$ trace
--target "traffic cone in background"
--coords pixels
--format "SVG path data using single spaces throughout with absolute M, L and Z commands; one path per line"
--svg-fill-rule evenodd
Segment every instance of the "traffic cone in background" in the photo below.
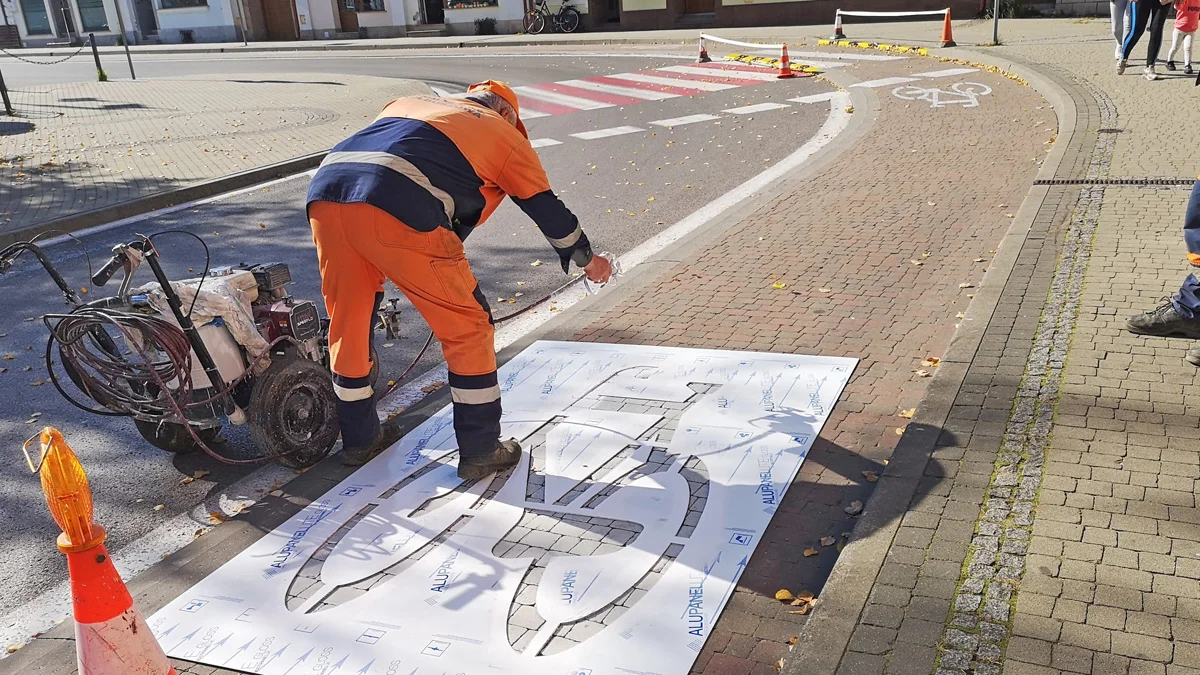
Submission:
M 941 45 L 943 48 L 948 47 L 955 47 L 956 45 L 953 39 L 952 35 L 951 14 L 948 8 L 945 13 L 941 41 Z
M 834 34 L 831 39 L 834 40 L 844 40 L 848 37 L 844 34 L 842 26 L 842 18 L 839 11 L 835 16 Z
M 699 43 L 699 53 L 697 63 L 707 63 L 711 62 L 711 58 L 710 58 L 706 49 L 705 41 L 702 36 Z
M 778 77 L 779 79 L 796 77 L 791 67 L 787 45 L 783 44 Z
M 90 675 L 175 675 L 175 670 L 134 605 L 130 595 L 114 566 L 103 543 L 106 537 L 105 529 L 93 522 L 92 495 L 82 466 L 57 429 L 45 427 L 39 436 L 41 451 L 36 466 L 29 454 L 30 441 L 25 448 L 31 469 L 40 474 L 41 482 L 51 514 L 62 530 L 57 542 L 58 547 L 67 557 L 74 611 L 78 672 Z

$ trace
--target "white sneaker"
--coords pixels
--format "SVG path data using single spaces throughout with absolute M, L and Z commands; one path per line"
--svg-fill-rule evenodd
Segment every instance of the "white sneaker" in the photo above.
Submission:
M 1119 42 L 1115 50 L 1115 59 L 1120 60 L 1122 57 L 1123 47 Z
M 1147 66 L 1144 70 L 1144 76 L 1146 80 L 1151 81 L 1155 81 L 1158 79 L 1158 75 L 1154 66 Z
M 1125 71 L 1127 63 L 1126 60 L 1118 58 L 1116 65 L 1116 75 L 1122 75 Z

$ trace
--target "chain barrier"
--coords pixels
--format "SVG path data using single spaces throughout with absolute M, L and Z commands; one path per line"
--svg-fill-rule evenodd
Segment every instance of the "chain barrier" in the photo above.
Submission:
M 55 65 L 66 61 L 81 53 L 86 45 L 82 45 L 74 53 L 57 60 L 46 62 L 37 61 L 26 58 L 8 51 L 7 49 L 0 48 L 0 52 L 2 52 L 6 55 L 24 62 L 36 65 Z

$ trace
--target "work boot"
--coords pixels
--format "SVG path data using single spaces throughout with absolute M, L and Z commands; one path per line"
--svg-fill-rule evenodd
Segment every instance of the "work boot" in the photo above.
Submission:
M 482 479 L 496 472 L 515 466 L 520 460 L 522 449 L 518 442 L 514 439 L 498 442 L 497 448 L 492 452 L 482 456 L 474 457 L 466 457 L 460 456 L 457 474 L 461 480 L 475 480 Z
M 368 462 L 398 441 L 403 434 L 398 424 L 388 422 L 381 425 L 380 432 L 375 441 L 366 447 L 358 448 L 343 448 L 341 455 L 343 466 L 360 466 Z
M 1164 303 L 1153 310 L 1128 318 L 1126 322 L 1126 329 L 1134 334 L 1164 337 L 1178 337 L 1200 339 L 1200 320 L 1193 318 L 1186 318 L 1178 313 L 1170 299 L 1166 299 Z

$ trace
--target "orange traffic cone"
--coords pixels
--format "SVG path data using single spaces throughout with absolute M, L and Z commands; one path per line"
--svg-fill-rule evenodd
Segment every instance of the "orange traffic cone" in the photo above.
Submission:
M 699 44 L 699 54 L 698 58 L 697 63 L 708 63 L 712 61 L 708 54 L 706 49 L 705 40 L 701 36 Z
M 91 675 L 175 675 L 175 671 L 133 602 L 103 544 L 107 535 L 104 529 L 93 522 L 92 496 L 82 466 L 57 429 L 45 427 L 39 435 L 41 450 L 36 466 L 29 454 L 30 439 L 25 448 L 31 469 L 40 474 L 42 486 L 52 515 L 62 530 L 57 542 L 58 548 L 67 556 L 76 626 L 77 671 Z
M 791 67 L 787 44 L 782 44 L 782 53 L 780 63 L 780 70 L 778 76 L 779 79 L 796 77 Z
M 831 39 L 836 40 L 844 40 L 848 37 L 844 34 L 842 26 L 842 18 L 840 12 L 837 12 L 835 16 L 835 21 L 834 34 Z
M 952 34 L 951 14 L 949 9 L 946 9 L 942 32 L 941 45 L 943 48 L 948 47 L 955 47 L 956 45 L 953 39 Z

